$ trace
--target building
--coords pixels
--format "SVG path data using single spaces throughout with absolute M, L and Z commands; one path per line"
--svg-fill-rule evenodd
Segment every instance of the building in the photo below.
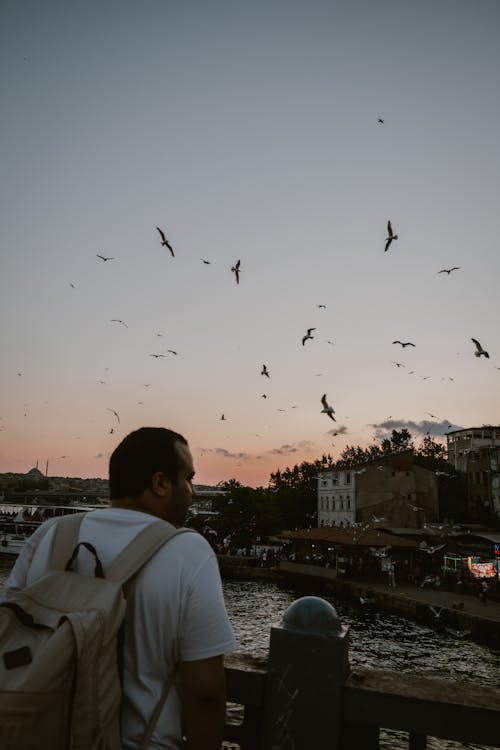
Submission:
M 487 447 L 495 447 L 500 448 L 500 426 L 483 426 L 481 427 L 475 427 L 457 430 L 447 433 L 447 442 L 448 462 L 452 464 L 456 471 L 467 472 L 467 457 L 471 451 L 476 451 L 480 448 Z
M 413 450 L 405 450 L 346 469 L 321 472 L 318 478 L 318 526 L 347 526 L 360 523 L 382 523 L 386 526 L 408 528 L 421 528 L 423 524 L 437 520 L 439 515 L 437 480 L 434 472 L 415 464 Z
M 452 464 L 455 469 L 465 475 L 467 488 L 466 515 L 469 520 L 484 519 L 493 516 L 500 517 L 500 426 L 485 426 L 457 430 L 447 434 L 448 452 L 448 462 Z

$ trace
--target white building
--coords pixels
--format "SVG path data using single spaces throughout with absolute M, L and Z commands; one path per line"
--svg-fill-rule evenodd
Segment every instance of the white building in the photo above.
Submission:
M 319 476 L 318 483 L 318 526 L 349 526 L 355 522 L 355 500 L 356 496 L 355 487 L 356 474 L 350 470 L 324 472 Z

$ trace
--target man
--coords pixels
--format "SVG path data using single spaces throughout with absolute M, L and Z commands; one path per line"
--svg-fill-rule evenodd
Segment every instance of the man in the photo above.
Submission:
M 140 746 L 149 719 L 158 701 L 165 683 L 175 667 L 178 675 L 175 688 L 171 689 L 148 747 L 175 750 L 181 746 L 184 733 L 189 750 L 221 750 L 225 712 L 225 692 L 223 655 L 237 647 L 226 613 L 217 561 L 209 543 L 198 533 L 180 533 L 167 542 L 126 586 L 127 604 L 124 634 L 123 692 L 121 725 L 123 750 L 132 750 Z M 144 427 L 129 434 L 112 453 L 109 465 L 109 478 L 111 507 L 95 510 L 84 518 L 80 528 L 79 541 L 90 541 L 96 549 L 105 572 L 119 552 L 147 525 L 160 518 L 178 526 L 183 525 L 193 494 L 192 480 L 194 475 L 193 459 L 186 441 L 181 435 L 163 428 Z M 6 588 L 22 588 L 38 578 L 45 572 L 56 519 L 52 519 L 40 527 L 25 545 L 6 584 Z M 81 547 L 77 561 L 77 572 L 93 575 L 94 559 Z

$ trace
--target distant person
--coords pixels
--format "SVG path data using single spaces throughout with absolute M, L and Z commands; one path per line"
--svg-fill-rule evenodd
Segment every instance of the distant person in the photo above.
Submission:
M 480 591 L 479 596 L 481 603 L 485 606 L 487 605 L 488 585 L 487 581 L 484 577 L 480 582 Z
M 396 587 L 395 570 L 395 565 L 394 561 L 390 560 L 388 566 L 388 585 L 391 587 Z
M 127 600 L 124 634 L 123 669 L 123 692 L 121 722 L 123 750 L 139 749 L 148 722 L 169 675 L 177 668 L 177 688 L 170 690 L 147 749 L 177 750 L 186 736 L 188 750 L 220 750 L 225 722 L 225 688 L 223 655 L 237 647 L 225 609 L 219 571 L 213 549 L 199 533 L 180 533 L 162 546 L 126 586 Z M 85 516 L 80 527 L 79 541 L 90 541 L 96 549 L 105 571 L 118 554 L 139 532 L 159 518 L 178 526 L 183 526 L 193 495 L 192 479 L 195 473 L 190 449 L 182 436 L 168 429 L 145 427 L 131 433 L 120 443 L 111 456 L 109 466 L 110 508 L 97 509 Z M 44 574 L 57 518 L 42 525 L 26 543 L 6 584 L 6 588 L 23 588 Z M 81 548 L 76 572 L 93 575 L 94 558 Z

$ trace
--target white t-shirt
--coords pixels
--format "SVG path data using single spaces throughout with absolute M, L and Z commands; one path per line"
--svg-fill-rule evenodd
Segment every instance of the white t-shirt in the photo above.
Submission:
M 205 659 L 235 650 L 237 646 L 225 608 L 217 560 L 208 542 L 198 533 L 184 533 L 176 536 L 159 549 L 127 587 L 127 606 L 125 622 L 122 716 L 122 740 L 124 750 L 132 750 L 139 747 L 145 732 L 148 720 L 158 701 L 167 678 L 179 662 Z M 156 520 L 155 516 L 140 512 L 115 508 L 94 510 L 86 515 L 80 527 L 79 541 L 89 541 L 95 546 L 105 572 L 116 556 L 144 527 Z M 26 543 L 12 571 L 5 588 L 23 588 L 45 573 L 56 518 L 42 525 Z M 181 745 L 180 706 L 177 690 L 172 688 L 149 745 L 150 749 L 175 750 Z M 76 572 L 93 575 L 95 558 L 84 548 L 79 549 Z

